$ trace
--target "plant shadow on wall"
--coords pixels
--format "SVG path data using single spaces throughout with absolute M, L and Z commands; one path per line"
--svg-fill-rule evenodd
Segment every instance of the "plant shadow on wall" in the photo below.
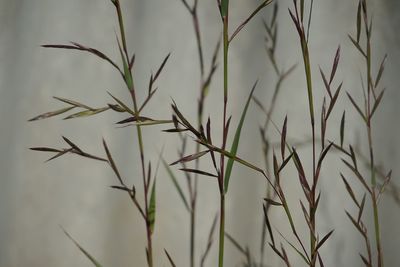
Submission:
M 216 45 L 208 67 L 206 62 L 198 13 L 198 0 L 191 2 L 180 0 L 191 17 L 197 48 L 200 82 L 198 87 L 197 120 L 191 122 L 179 108 L 177 103 L 172 101 L 172 118 L 156 118 L 143 111 L 157 93 L 156 84 L 169 59 L 169 53 L 161 62 L 156 72 L 149 77 L 148 88 L 135 88 L 134 68 L 135 56 L 128 49 L 120 0 L 110 0 L 117 14 L 119 29 L 116 41 L 120 56 L 119 64 L 97 49 L 74 42 L 68 44 L 42 45 L 47 48 L 66 49 L 89 53 L 107 62 L 122 78 L 131 97 L 129 101 L 108 93 L 112 102 L 99 107 L 92 107 L 70 99 L 54 97 L 57 101 L 67 106 L 35 117 L 29 121 L 35 121 L 73 112 L 63 119 L 90 117 L 106 111 L 112 111 L 121 115 L 119 126 L 133 126 L 137 135 L 142 181 L 143 199 L 139 199 L 136 194 L 137 187 L 127 182 L 114 160 L 107 142 L 103 139 L 104 155 L 95 155 L 83 149 L 67 137 L 62 137 L 66 144 L 65 148 L 33 147 L 32 150 L 53 153 L 48 161 L 70 154 L 104 162 L 110 166 L 116 177 L 116 184 L 112 188 L 127 194 L 143 220 L 146 237 L 146 258 L 149 267 L 154 266 L 155 258 L 163 257 L 172 266 L 176 266 L 174 259 L 180 255 L 171 255 L 165 248 L 163 255 L 153 252 L 153 236 L 156 214 L 156 179 L 160 163 L 164 166 L 189 217 L 190 232 L 188 239 L 189 266 L 206 266 L 209 253 L 213 246 L 215 232 L 218 228 L 218 266 L 224 266 L 225 238 L 243 255 L 242 266 L 271 266 L 265 252 L 270 249 L 286 266 L 294 266 L 287 250 L 291 249 L 306 266 L 325 266 L 320 250 L 330 239 L 335 229 L 320 234 L 317 218 L 322 191 L 320 183 L 322 167 L 328 164 L 326 155 L 334 152 L 343 160 L 343 169 L 336 174 L 343 182 L 343 190 L 348 193 L 348 198 L 356 207 L 358 212 L 354 214 L 346 211 L 349 221 L 364 240 L 365 249 L 356 255 L 365 266 L 384 266 L 384 251 L 382 247 L 379 211 L 379 201 L 385 191 L 400 205 L 399 189 L 391 181 L 391 171 L 387 172 L 376 166 L 373 138 L 373 117 L 382 102 L 384 91 L 381 81 L 386 59 L 385 55 L 374 73 L 371 39 L 373 26 L 365 0 L 360 0 L 355 15 L 356 35 L 349 35 L 349 40 L 365 63 L 360 85 L 364 93 L 364 98 L 360 100 L 346 92 L 352 111 L 358 114 L 365 127 L 367 142 L 362 148 L 367 148 L 368 156 L 364 155 L 359 147 L 347 143 L 345 139 L 346 117 L 343 110 L 337 138 L 327 137 L 328 129 L 336 127 L 329 119 L 335 111 L 337 101 L 344 93 L 343 84 L 337 80 L 336 75 L 340 62 L 340 45 L 334 54 L 331 68 L 328 72 L 319 68 L 319 77 L 323 81 L 325 95 L 321 101 L 316 101 L 314 95 L 315 85 L 314 68 L 310 59 L 312 53 L 309 49 L 310 29 L 312 22 L 313 1 L 309 2 L 294 0 L 288 14 L 297 32 L 302 59 L 308 104 L 310 139 L 296 144 L 289 139 L 289 120 L 287 115 L 282 123 L 275 123 L 272 117 L 277 105 L 277 99 L 285 80 L 301 64 L 285 69 L 281 67 L 276 52 L 278 45 L 278 2 L 271 4 L 272 0 L 261 1 L 241 24 L 231 28 L 229 12 L 229 0 L 217 0 L 216 6 L 219 10 L 222 34 Z M 272 8 L 270 19 L 264 22 L 266 52 L 277 78 L 270 103 L 265 103 L 253 95 L 258 83 L 254 82 L 241 114 L 236 123 L 235 130 L 231 130 L 231 116 L 227 114 L 230 92 L 234 88 L 229 85 L 229 48 L 235 38 L 255 16 L 268 6 Z M 265 193 L 263 209 L 259 213 L 264 221 L 260 230 L 260 251 L 256 253 L 243 245 L 225 230 L 225 203 L 234 164 L 241 165 L 254 171 L 254 175 L 265 178 Z M 210 227 L 207 244 L 196 244 L 196 222 L 198 194 L 202 193 L 198 180 L 203 176 L 211 177 L 219 191 L 219 212 L 210 223 Z M 257 166 L 238 153 L 240 140 L 247 137 L 241 135 L 248 108 L 253 102 L 265 115 L 265 122 L 259 128 L 265 167 Z M 178 159 L 169 165 L 161 156 L 155 160 L 147 160 L 143 129 L 151 126 L 166 126 L 163 132 L 176 134 L 181 142 L 178 152 Z M 219 106 L 223 115 L 220 123 L 204 118 L 204 107 L 210 87 L 218 67 L 222 68 L 223 82 L 221 89 L 222 100 Z M 288 165 L 294 165 L 303 194 L 298 203 L 288 203 L 287 190 L 282 182 Z M 272 209 L 280 209 L 284 212 L 289 231 L 281 234 L 270 214 Z M 67 232 L 63 229 L 66 234 L 95 266 L 102 265 Z M 372 219 L 363 214 L 367 203 L 371 203 L 373 214 Z M 208 157 L 211 163 L 208 169 L 200 168 L 200 161 Z M 211 136 L 216 124 L 222 129 L 222 137 Z M 354 188 L 354 181 L 358 181 L 365 192 L 360 195 Z M 301 211 L 305 224 L 293 216 L 293 210 Z M 303 145 L 312 147 L 309 155 L 298 151 Z M 277 143 L 270 139 L 271 133 L 279 133 L 280 139 Z M 205 246 L 202 255 L 195 255 L 197 245 Z M 137 91 L 148 91 L 144 99 L 138 99 Z M 308 233 L 306 238 L 300 235 L 304 224 Z M 305 158 L 311 159 L 311 166 L 304 166 Z M 182 179 L 176 174 L 175 165 L 183 174 Z M 373 224 L 371 228 L 366 227 L 371 219 Z M 317 109 L 315 102 L 323 105 Z M 182 180 L 186 183 L 187 190 L 182 185 Z M 207 264 L 215 267 L 215 262 Z

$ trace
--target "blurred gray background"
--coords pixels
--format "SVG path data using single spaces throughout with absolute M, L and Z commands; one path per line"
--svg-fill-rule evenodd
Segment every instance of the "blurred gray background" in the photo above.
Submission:
M 61 135 L 66 136 L 86 150 L 98 155 L 104 155 L 101 144 L 102 136 L 106 139 L 125 178 L 136 185 L 140 200 L 142 184 L 138 171 L 138 150 L 134 128 L 117 129 L 113 123 L 122 119 L 120 115 L 109 112 L 94 117 L 63 121 L 60 117 L 32 123 L 26 121 L 34 116 L 61 107 L 51 96 L 65 97 L 99 107 L 112 102 L 106 90 L 124 99 L 129 97 L 119 75 L 105 63 L 87 54 L 39 48 L 40 44 L 74 41 L 97 48 L 119 61 L 115 38 L 117 23 L 113 7 L 107 0 L 0 0 L 0 123 L 1 127 L 0 150 L 0 266 L 92 266 L 89 262 L 60 230 L 60 224 L 106 266 L 145 266 L 145 239 L 143 222 L 126 195 L 108 188 L 116 182 L 112 171 L 104 164 L 69 155 L 45 164 L 48 155 L 27 150 L 33 146 L 63 147 Z M 190 17 L 179 0 L 122 0 L 129 50 L 136 52 L 135 75 L 137 89 L 145 91 L 151 70 L 155 71 L 168 51 L 173 53 L 157 85 L 160 89 L 146 112 L 160 118 L 169 118 L 171 98 L 175 100 L 184 113 L 194 120 L 199 77 L 197 50 Z M 400 2 L 393 0 L 370 1 L 370 9 L 374 16 L 373 51 L 375 72 L 386 51 L 388 59 L 382 83 L 388 88 L 374 124 L 374 139 L 377 163 L 393 170 L 393 182 L 398 183 L 400 143 L 399 139 L 400 63 L 400 38 L 397 33 L 400 22 Z M 363 63 L 348 39 L 346 34 L 355 32 L 356 1 L 340 0 L 334 1 L 315 1 L 310 47 L 318 108 L 324 93 L 318 70 L 318 65 L 328 72 L 336 49 L 341 44 L 342 56 L 336 80 L 344 79 L 344 89 L 361 98 L 359 73 L 364 70 Z M 339 171 L 344 169 L 335 153 L 327 159 L 332 163 L 325 167 L 321 184 L 322 197 L 318 219 L 318 229 L 322 235 L 334 227 L 336 233 L 321 251 L 328 266 L 362 266 L 358 253 L 366 251 L 359 236 L 345 215 L 344 209 L 355 211 L 339 177 Z M 255 94 L 268 105 L 276 79 L 264 49 L 262 18 L 269 18 L 272 10 L 267 7 L 233 42 L 230 52 L 230 95 L 229 110 L 235 127 L 249 89 L 256 79 L 261 80 Z M 298 39 L 287 11 L 289 1 L 280 1 L 278 63 L 286 68 L 299 62 L 295 72 L 284 85 L 273 118 L 280 126 L 286 113 L 289 118 L 289 136 L 297 140 L 309 137 L 307 99 Z M 262 202 L 265 180 L 247 169 L 236 166 L 227 198 L 227 230 L 258 256 L 262 218 Z M 189 217 L 164 170 L 160 168 L 157 186 L 157 212 L 155 238 L 156 266 L 169 266 L 163 251 L 165 247 L 175 259 L 178 266 L 188 266 L 188 251 Z M 387 266 L 398 266 L 400 208 L 388 196 L 381 201 L 382 237 Z M 218 191 L 216 182 L 206 179 L 200 182 L 199 208 L 197 236 L 197 259 L 204 251 L 212 219 L 218 208 Z M 221 30 L 215 0 L 199 1 L 200 23 L 207 67 Z M 262 166 L 258 126 L 265 119 L 254 104 L 249 110 L 239 152 L 250 161 Z M 330 138 L 337 140 L 341 112 L 346 108 L 347 120 L 346 142 L 363 144 L 366 140 L 359 118 L 343 93 L 331 122 Z M 176 160 L 177 137 L 159 132 L 161 127 L 145 128 L 145 146 L 148 150 L 147 157 L 155 164 L 160 150 L 165 145 L 164 155 L 169 162 Z M 206 106 L 206 115 L 210 114 L 216 126 L 221 119 L 221 70 L 216 75 Z M 232 1 L 231 8 L 232 26 L 239 24 L 259 1 Z M 295 173 L 289 171 L 286 179 L 293 210 L 300 210 L 297 199 L 300 191 Z M 228 241 L 226 247 L 226 266 L 240 266 L 242 257 Z M 287 223 L 282 213 L 273 211 L 273 224 L 284 233 Z M 206 266 L 216 266 L 218 245 L 214 245 Z M 267 257 L 271 266 L 280 266 L 281 262 L 269 250 Z M 301 260 L 287 247 L 294 266 L 302 266 Z M 306 166 L 310 149 L 301 150 Z M 295 212 L 297 222 L 304 223 L 300 212 Z M 214 132 L 216 141 L 221 134 L 218 126 Z M 184 177 L 179 175 L 183 186 Z

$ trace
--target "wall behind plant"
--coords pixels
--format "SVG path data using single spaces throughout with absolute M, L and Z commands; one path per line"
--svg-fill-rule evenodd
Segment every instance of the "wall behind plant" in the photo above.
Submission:
M 128 96 L 117 74 L 107 65 L 92 57 L 67 51 L 40 49 L 39 44 L 75 41 L 97 48 L 118 59 L 115 37 L 117 24 L 111 4 L 104 0 L 50 0 L 10 1 L 0 0 L 0 123 L 1 127 L 0 150 L 0 266 L 91 266 L 88 262 L 63 234 L 59 226 L 63 226 L 106 266 L 144 266 L 144 227 L 138 213 L 124 195 L 109 188 L 114 182 L 113 173 L 103 164 L 70 156 L 44 164 L 47 155 L 30 152 L 28 147 L 41 145 L 62 146 L 61 135 L 66 136 L 94 154 L 102 154 L 101 137 L 106 138 L 124 175 L 141 188 L 140 179 L 131 174 L 138 170 L 136 138 L 131 128 L 118 129 L 112 124 L 119 118 L 114 114 L 102 114 L 91 119 L 62 120 L 58 118 L 32 123 L 26 121 L 33 116 L 59 107 L 51 96 L 60 96 L 99 106 L 111 101 L 105 91 L 110 91 L 124 99 Z M 193 108 L 197 98 L 198 71 L 197 54 L 190 18 L 180 1 L 174 0 L 124 1 L 123 3 L 129 44 L 136 54 L 136 80 L 139 87 L 145 88 L 150 70 L 155 70 L 168 51 L 172 56 L 159 82 L 160 92 L 152 105 L 155 116 L 165 118 L 170 114 L 169 102 L 172 97 L 189 117 L 195 118 L 196 112 Z M 393 170 L 394 182 L 400 182 L 397 178 L 400 146 L 399 103 L 400 36 L 396 34 L 400 19 L 400 4 L 396 1 L 371 1 L 375 21 L 374 35 L 376 62 L 388 51 L 389 57 L 383 82 L 388 86 L 384 101 L 375 123 L 375 140 L 378 162 Z M 316 1 L 311 36 L 311 47 L 317 91 L 316 98 L 321 98 L 324 92 L 317 70 L 318 64 L 327 70 L 338 44 L 342 45 L 342 60 L 338 77 L 343 77 L 345 89 L 361 96 L 359 84 L 360 61 L 347 38 L 347 33 L 354 32 L 356 1 L 341 0 L 337 1 Z M 231 87 L 230 110 L 236 122 L 252 83 L 259 77 L 260 82 L 255 95 L 269 103 L 274 77 L 264 49 L 261 19 L 270 13 L 267 8 L 235 41 L 231 49 Z M 331 165 L 326 167 L 323 176 L 323 200 L 319 217 L 321 233 L 336 227 L 335 235 L 322 252 L 328 266 L 362 266 L 356 252 L 363 249 L 358 236 L 345 216 L 343 208 L 352 210 L 339 177 L 338 168 L 344 168 L 332 154 Z M 289 136 L 301 141 L 309 135 L 306 91 L 297 37 L 286 10 L 292 1 L 282 1 L 279 16 L 280 28 L 278 58 L 284 67 L 299 62 L 297 70 L 284 85 L 273 119 L 281 125 L 285 115 L 289 115 Z M 227 205 L 227 230 L 258 254 L 264 180 L 250 171 L 236 166 Z M 157 220 L 155 234 L 156 254 L 162 255 L 162 249 L 166 247 L 181 267 L 188 263 L 188 216 L 164 171 L 159 170 Z M 400 245 L 400 233 L 397 226 L 400 221 L 400 208 L 388 197 L 381 202 L 382 230 L 387 266 L 397 266 L 396 250 Z M 212 218 L 217 211 L 218 193 L 213 183 L 205 179 L 200 184 L 197 255 L 203 252 Z M 259 148 L 258 125 L 264 118 L 254 105 L 250 109 L 239 154 L 262 166 L 262 156 Z M 209 60 L 221 29 L 214 0 L 200 2 L 200 18 L 206 56 Z M 177 142 L 175 137 L 160 133 L 161 127 L 145 131 L 146 145 L 153 163 L 164 144 L 167 161 L 174 161 Z M 348 124 L 347 141 L 366 141 L 357 116 L 343 96 L 337 111 L 346 108 Z M 221 100 L 221 79 L 215 78 L 206 107 L 214 120 L 220 121 L 221 110 L 215 108 Z M 257 1 L 232 1 L 232 25 L 238 24 L 255 5 Z M 287 177 L 293 205 L 297 205 L 298 188 L 295 182 L 295 174 L 289 172 Z M 235 266 L 242 259 L 228 242 L 226 266 Z M 282 224 L 283 213 L 273 212 L 275 224 Z M 157 260 L 158 266 L 167 266 L 166 258 L 160 256 Z M 217 260 L 214 250 L 208 262 L 210 267 Z M 331 131 L 332 138 L 337 138 L 338 132 Z M 340 121 L 341 111 L 334 119 Z M 301 152 L 307 156 L 308 148 Z M 274 266 L 281 263 L 273 259 Z

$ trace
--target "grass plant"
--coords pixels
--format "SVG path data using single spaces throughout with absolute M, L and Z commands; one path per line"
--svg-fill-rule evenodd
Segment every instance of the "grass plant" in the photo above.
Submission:
M 103 139 L 104 155 L 95 155 L 86 151 L 68 138 L 63 136 L 66 147 L 58 148 L 43 146 L 31 148 L 32 150 L 53 153 L 48 162 L 69 153 L 107 163 L 115 174 L 117 184 L 111 187 L 126 193 L 143 219 L 146 236 L 146 259 L 149 267 L 155 266 L 155 258 L 163 257 L 171 266 L 177 266 L 173 256 L 164 248 L 164 255 L 159 255 L 153 251 L 153 238 L 156 210 L 156 180 L 159 163 L 164 166 L 189 217 L 188 251 L 188 266 L 224 266 L 225 250 L 225 237 L 244 256 L 243 266 L 270 266 L 266 253 L 267 248 L 287 266 L 294 266 L 287 250 L 292 249 L 307 267 L 325 266 L 320 250 L 330 239 L 335 229 L 320 234 L 317 220 L 321 197 L 324 192 L 320 185 L 323 167 L 329 163 L 327 155 L 335 150 L 340 152 L 344 166 L 360 183 L 365 192 L 360 199 L 348 178 L 341 169 L 336 175 L 345 183 L 343 188 L 359 211 L 355 216 L 346 211 L 348 217 L 365 242 L 366 252 L 359 253 L 364 266 L 384 267 L 384 262 L 379 211 L 379 201 L 385 191 L 399 204 L 400 195 L 398 187 L 391 182 L 392 172 L 385 172 L 376 165 L 373 137 L 373 116 L 382 102 L 385 89 L 381 86 L 386 57 L 382 60 L 376 73 L 373 72 L 372 43 L 372 20 L 369 15 L 366 0 L 359 0 L 356 15 L 356 36 L 349 35 L 350 41 L 365 62 L 365 72 L 362 79 L 363 105 L 347 91 L 349 102 L 366 126 L 368 156 L 364 156 L 360 149 L 351 144 L 346 145 L 346 112 L 342 112 L 338 138 L 328 137 L 328 129 L 338 127 L 329 120 L 337 110 L 338 99 L 343 95 L 343 84 L 337 77 L 337 71 L 340 67 L 341 47 L 332 52 L 331 67 L 328 71 L 316 68 L 310 59 L 313 53 L 310 49 L 314 1 L 294 0 L 288 14 L 297 33 L 304 72 L 305 93 L 308 99 L 309 127 L 310 141 L 303 144 L 311 146 L 311 154 L 302 153 L 290 139 L 290 116 L 286 116 L 282 123 L 274 123 L 273 114 L 279 104 L 278 97 L 286 79 L 301 65 L 296 63 L 288 68 L 282 68 L 276 53 L 278 45 L 278 1 L 261 0 L 240 24 L 231 28 L 230 0 L 216 0 L 216 7 L 219 11 L 221 32 L 207 66 L 199 15 L 200 1 L 179 0 L 191 17 L 197 49 L 200 83 L 194 86 L 198 94 L 196 121 L 191 121 L 172 99 L 172 118 L 155 119 L 151 114 L 144 113 L 144 109 L 153 98 L 158 90 L 155 86 L 168 61 L 170 54 L 166 55 L 156 72 L 149 77 L 148 88 L 136 88 L 135 83 L 135 55 L 129 51 L 120 0 L 110 0 L 110 4 L 115 10 L 119 28 L 116 38 L 116 47 L 120 55 L 120 64 L 97 49 L 75 42 L 68 44 L 45 44 L 45 48 L 65 49 L 85 52 L 104 60 L 113 67 L 123 80 L 131 98 L 130 102 L 108 93 L 112 102 L 99 107 L 92 107 L 74 100 L 58 97 L 53 97 L 65 107 L 36 116 L 29 121 L 35 121 L 61 115 L 73 111 L 66 119 L 89 117 L 108 111 L 126 116 L 115 123 L 122 126 L 132 126 L 136 133 L 139 150 L 140 168 L 138 172 L 142 179 L 143 199 L 138 199 L 135 185 L 128 184 L 113 158 L 109 144 Z M 270 9 L 270 19 L 264 22 L 266 52 L 277 80 L 272 86 L 272 98 L 266 103 L 254 95 L 257 81 L 252 86 L 239 118 L 233 118 L 227 113 L 232 90 L 238 89 L 229 82 L 229 57 L 230 45 L 246 26 L 264 9 Z M 226 230 L 226 201 L 234 164 L 242 165 L 265 179 L 265 193 L 263 207 L 259 212 L 263 222 L 260 232 L 260 243 L 259 258 L 248 246 L 244 246 Z M 212 221 L 206 244 L 198 244 L 196 237 L 197 205 L 199 194 L 203 194 L 198 182 L 201 176 L 211 177 L 218 188 L 220 202 L 215 206 L 220 210 Z M 248 110 L 251 104 L 256 104 L 265 116 L 265 122 L 259 128 L 265 168 L 260 167 L 239 155 L 239 144 L 246 136 L 241 135 Z M 156 161 L 147 158 L 144 143 L 143 127 L 163 126 L 163 132 L 176 134 L 181 143 L 176 160 L 170 164 L 162 156 Z M 220 88 L 222 121 L 217 122 L 205 117 L 205 103 L 218 66 L 222 71 L 222 85 L 216 85 Z M 282 181 L 289 165 L 294 166 L 303 195 L 297 203 L 291 203 Z M 285 215 L 290 231 L 282 234 L 276 226 L 270 212 L 272 208 L 281 209 Z M 218 262 L 207 264 L 207 257 L 211 251 L 216 230 L 218 234 Z M 67 232 L 63 229 L 65 233 L 95 266 L 102 265 Z M 294 209 L 302 211 L 308 237 L 302 237 L 303 226 L 293 214 Z M 364 213 L 367 198 L 370 199 L 373 218 L 367 218 Z M 200 161 L 208 156 L 211 162 L 210 170 L 201 168 Z M 186 185 L 184 189 L 176 172 L 175 165 L 183 172 Z M 324 88 L 316 88 L 315 72 L 319 73 Z M 320 101 L 315 99 L 315 90 L 323 90 L 326 94 Z M 140 102 L 137 91 L 147 90 L 147 96 Z M 213 136 L 214 126 L 222 128 L 222 136 Z M 272 131 L 280 135 L 278 143 L 269 138 Z M 199 245 L 206 247 L 201 256 L 195 253 Z M 374 229 L 368 229 L 366 221 L 373 220 Z M 305 159 L 311 159 L 311 166 L 305 166 Z M 233 132 L 230 127 L 231 121 L 237 125 Z M 374 233 L 372 244 L 370 231 Z M 366 165 L 367 172 L 359 163 Z M 323 103 L 319 108 L 316 103 Z

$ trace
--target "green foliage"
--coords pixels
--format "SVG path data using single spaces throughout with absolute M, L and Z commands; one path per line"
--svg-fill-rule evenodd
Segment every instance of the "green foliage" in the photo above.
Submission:
M 308 97 L 310 140 L 301 141 L 300 145 L 311 146 L 311 152 L 307 154 L 294 146 L 291 136 L 298 133 L 290 131 L 288 115 L 284 118 L 283 123 L 273 123 L 273 115 L 283 83 L 296 68 L 296 63 L 287 69 L 281 68 L 276 51 L 278 47 L 278 0 L 273 7 L 270 21 L 263 21 L 266 38 L 266 52 L 278 81 L 273 86 L 273 93 L 268 105 L 254 96 L 257 81 L 253 86 L 244 106 L 234 134 L 229 131 L 232 117 L 228 113 L 230 90 L 235 90 L 234 86 L 229 86 L 229 48 L 234 39 L 272 0 L 261 1 L 235 29 L 230 29 L 229 0 L 217 0 L 221 21 L 221 34 L 207 69 L 198 12 L 198 0 L 190 4 L 185 0 L 180 0 L 191 17 L 197 46 L 200 82 L 198 88 L 197 121 L 193 120 L 185 115 L 172 100 L 172 118 L 155 119 L 152 115 L 142 114 L 158 91 L 156 84 L 168 61 L 171 54 L 165 56 L 156 72 L 150 75 L 147 93 L 141 103 L 136 95 L 134 73 L 135 55 L 128 50 L 120 0 L 110 0 L 118 19 L 119 32 L 116 37 L 115 48 L 119 51 L 120 65 L 100 50 L 77 43 L 42 45 L 46 48 L 72 50 L 92 55 L 109 64 L 122 79 L 131 97 L 130 101 L 108 93 L 112 102 L 93 107 L 74 100 L 58 97 L 53 98 L 64 106 L 53 111 L 42 113 L 28 121 L 36 121 L 66 114 L 73 111 L 63 119 L 90 117 L 107 111 L 126 116 L 116 121 L 116 125 L 133 126 L 137 136 L 140 171 L 134 174 L 142 178 L 143 191 L 138 200 L 135 185 L 128 185 L 119 169 L 105 140 L 102 144 L 106 156 L 91 154 L 66 137 L 62 137 L 66 147 L 58 148 L 39 146 L 30 149 L 52 154 L 48 161 L 70 154 L 106 163 L 113 170 L 117 184 L 110 187 L 127 194 L 143 220 L 146 236 L 146 257 L 149 267 L 154 267 L 154 257 L 161 257 L 153 251 L 153 239 L 156 217 L 156 175 L 152 176 L 151 160 L 147 160 L 142 127 L 165 126 L 163 132 L 173 134 L 179 138 L 181 145 L 178 149 L 178 159 L 169 164 L 160 156 L 161 161 L 174 188 L 189 215 L 190 233 L 188 251 L 190 260 L 188 266 L 195 267 L 197 258 L 195 252 L 198 244 L 196 223 L 198 194 L 206 194 L 199 186 L 198 179 L 209 179 L 218 187 L 219 201 L 212 207 L 220 210 L 212 221 L 207 241 L 199 262 L 200 266 L 204 266 L 213 244 L 215 232 L 219 221 L 218 267 L 224 267 L 225 237 L 243 257 L 243 266 L 266 266 L 264 254 L 268 248 L 289 267 L 292 259 L 286 251 L 288 246 L 309 267 L 324 266 L 324 261 L 319 250 L 329 241 L 335 230 L 320 234 L 318 227 L 318 213 L 323 193 L 320 183 L 322 169 L 327 164 L 332 150 L 338 151 L 348 175 L 340 169 L 336 175 L 344 184 L 344 191 L 357 209 L 356 215 L 345 211 L 348 218 L 365 243 L 365 251 L 360 253 L 361 261 L 367 266 L 384 267 L 378 202 L 383 193 L 387 192 L 400 204 L 400 189 L 391 182 L 392 171 L 385 172 L 376 165 L 372 132 L 372 120 L 382 102 L 385 90 L 381 85 L 387 56 L 383 56 L 376 73 L 373 73 L 372 43 L 372 20 L 369 16 L 366 0 L 359 0 L 355 14 L 356 35 L 349 35 L 350 43 L 365 62 L 365 81 L 362 85 L 364 100 L 359 100 L 346 91 L 352 110 L 359 115 L 366 127 L 368 156 L 364 156 L 360 149 L 346 141 L 346 111 L 341 112 L 338 142 L 326 136 L 333 127 L 330 122 L 331 114 L 336 113 L 338 100 L 341 96 L 343 82 L 338 81 L 337 74 L 340 67 L 341 47 L 336 48 L 329 73 L 319 68 L 325 94 L 321 100 L 315 99 L 315 77 L 311 75 L 315 70 L 309 45 L 311 21 L 314 1 L 293 0 L 293 6 L 288 11 L 297 33 L 304 70 L 305 93 Z M 226 217 L 225 200 L 231 179 L 235 174 L 233 167 L 235 161 L 265 178 L 265 191 L 263 208 L 260 213 L 264 220 L 260 236 L 260 259 L 258 262 L 250 246 L 244 246 L 225 230 Z M 238 155 L 239 143 L 247 137 L 242 134 L 246 115 L 252 99 L 265 115 L 265 123 L 259 126 L 265 168 L 261 167 Z M 205 104 L 218 66 L 222 69 L 222 85 L 220 89 L 221 103 L 216 106 L 222 114 L 221 123 L 212 121 L 210 116 L 204 125 Z M 296 203 L 289 203 L 288 190 L 281 184 L 286 168 L 292 163 L 298 177 L 297 182 L 303 194 Z M 282 210 L 290 230 L 284 233 L 279 232 L 279 225 L 270 214 L 272 208 Z M 63 229 L 64 233 L 95 266 L 101 265 Z M 270 139 L 270 124 L 280 136 L 278 143 Z M 165 248 L 164 256 L 171 266 L 176 266 L 174 259 Z M 306 224 L 301 224 L 293 216 L 293 209 L 302 215 Z M 370 203 L 373 213 L 372 219 L 367 217 L 364 211 Z M 217 138 L 213 135 L 215 126 L 222 129 L 222 135 Z M 355 189 L 353 180 L 361 184 L 362 195 Z M 176 166 L 184 174 L 185 182 L 174 170 Z M 213 163 L 205 167 L 199 163 L 206 159 Z M 307 238 L 299 234 L 301 230 L 309 232 Z M 373 229 L 367 229 L 369 219 L 373 222 Z M 305 158 L 311 159 L 311 167 L 307 165 Z M 231 147 L 227 149 L 227 140 L 232 140 Z M 220 43 L 223 53 L 219 58 Z M 275 149 L 281 150 L 279 156 L 275 153 Z M 222 139 L 221 145 L 214 142 Z M 315 107 L 318 103 L 322 103 L 320 108 Z M 187 190 L 181 185 L 187 183 Z

